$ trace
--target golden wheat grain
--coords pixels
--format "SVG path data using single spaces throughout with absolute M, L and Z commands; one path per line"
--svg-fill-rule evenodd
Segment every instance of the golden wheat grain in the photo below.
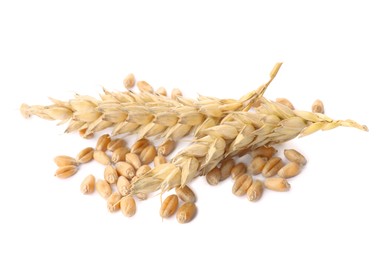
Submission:
M 128 217 L 132 217 L 136 212 L 136 203 L 133 197 L 131 196 L 125 196 L 120 199 L 120 208 L 123 214 Z
M 176 218 L 178 222 L 182 224 L 190 222 L 195 217 L 197 212 L 197 208 L 195 204 L 191 202 L 187 202 L 182 205 L 179 208 L 176 213 Z
M 187 185 L 183 186 L 185 187 L 179 187 L 175 188 L 176 195 L 183 201 L 186 202 L 196 202 L 196 196 L 192 189 Z
M 259 180 L 253 180 L 253 181 L 250 187 L 248 188 L 247 193 L 247 197 L 249 201 L 258 201 L 262 197 L 264 186 L 263 188 L 263 183 Z
M 58 168 L 55 173 L 55 176 L 59 178 L 67 178 L 73 176 L 78 171 L 78 167 L 74 165 L 66 165 Z
M 177 195 L 171 194 L 173 195 L 169 195 L 162 203 L 160 209 L 160 216 L 163 218 L 168 218 L 172 216 L 176 211 L 178 207 L 178 203 L 179 199 Z
M 90 174 L 83 180 L 80 186 L 80 191 L 84 194 L 90 194 L 94 192 L 95 188 L 95 177 L 91 174 Z

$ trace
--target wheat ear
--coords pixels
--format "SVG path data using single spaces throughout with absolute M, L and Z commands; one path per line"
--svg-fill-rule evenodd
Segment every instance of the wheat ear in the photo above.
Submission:
M 176 155 L 171 162 L 160 166 L 156 167 L 146 175 L 138 179 L 132 186 L 132 193 L 148 193 L 159 191 L 162 193 L 177 186 L 183 186 L 199 175 L 204 175 L 214 168 L 224 159 L 228 157 L 234 156 L 248 149 L 253 149 L 264 145 L 268 145 L 285 142 L 299 136 L 305 136 L 313 133 L 319 130 L 329 130 L 340 126 L 353 127 L 361 130 L 368 131 L 367 127 L 359 124 L 351 120 L 334 120 L 323 114 L 297 110 L 293 110 L 286 106 L 276 102 L 270 101 L 263 97 L 259 97 L 260 104 L 254 111 L 243 111 L 233 112 L 222 119 L 219 125 L 213 126 L 203 130 L 205 136 L 197 139 L 191 144 Z
M 62 101 L 51 98 L 53 104 L 46 106 L 29 106 L 24 103 L 21 107 L 21 113 L 26 118 L 34 115 L 47 120 L 60 120 L 59 124 L 69 123 L 65 132 L 84 131 L 86 136 L 105 129 L 109 127 L 113 128 L 112 135 L 131 133 L 138 133 L 138 138 L 154 136 L 160 136 L 177 140 L 190 133 L 194 128 L 194 135 L 198 136 L 203 129 L 217 124 L 224 117 L 229 113 L 249 109 L 264 92 L 267 87 L 275 77 L 282 64 L 278 62 L 271 72 L 269 81 L 253 91 L 245 95 L 238 100 L 230 99 L 223 99 L 201 96 L 196 100 L 189 99 L 178 95 L 175 100 L 171 98 L 147 91 L 136 93 L 132 91 L 122 92 L 109 92 L 105 88 L 100 100 L 89 96 L 77 95 L 69 101 Z

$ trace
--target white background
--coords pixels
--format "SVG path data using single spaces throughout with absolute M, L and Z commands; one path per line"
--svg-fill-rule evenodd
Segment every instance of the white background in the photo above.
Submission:
M 384 183 L 381 150 L 383 143 L 382 98 L 378 91 L 383 88 L 383 30 L 384 18 L 380 1 L 269 1 L 0 1 L 0 74 L 2 125 L 1 130 L 2 143 L 0 194 L 0 259 L 92 259 L 194 259 L 198 258 L 275 259 L 327 259 L 332 258 L 383 259 L 384 223 L 383 205 Z M 49 104 L 48 96 L 66 99 L 77 93 L 97 96 L 103 86 L 112 90 L 123 90 L 122 80 L 129 72 L 157 87 L 164 86 L 169 90 L 178 86 L 188 97 L 196 97 L 197 93 L 225 98 L 237 98 L 265 82 L 273 65 L 280 61 L 285 62 L 280 72 L 265 94 L 267 98 L 287 97 L 299 108 L 308 110 L 315 99 L 323 99 L 328 116 L 341 119 L 352 118 L 370 127 L 369 133 L 352 129 L 342 128 L 291 141 L 282 147 L 296 148 L 306 155 L 309 161 L 302 174 L 291 180 L 292 190 L 287 193 L 266 192 L 260 202 L 254 203 L 232 195 L 230 179 L 216 187 L 208 186 L 202 177 L 191 184 L 198 196 L 198 215 L 192 223 L 180 226 L 175 219 L 162 221 L 158 214 L 160 202 L 157 197 L 138 204 L 137 214 L 132 218 L 108 213 L 104 201 L 98 196 L 82 196 L 79 191 L 79 184 L 85 175 L 91 173 L 101 177 L 103 169 L 96 164 L 87 165 L 75 176 L 65 181 L 52 177 L 56 168 L 52 160 L 58 154 L 76 155 L 79 150 L 96 142 L 84 140 L 74 134 L 63 134 L 64 127 L 36 118 L 24 121 L 19 112 L 20 103 Z

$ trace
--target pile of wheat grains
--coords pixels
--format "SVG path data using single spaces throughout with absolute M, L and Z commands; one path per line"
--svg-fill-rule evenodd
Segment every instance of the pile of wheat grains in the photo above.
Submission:
M 178 223 L 189 223 L 195 216 L 197 211 L 195 194 L 188 184 L 197 177 L 204 176 L 210 185 L 216 185 L 230 177 L 233 181 L 232 193 L 237 196 L 246 196 L 249 201 L 258 201 L 262 196 L 264 189 L 286 193 L 291 188 L 288 179 L 300 174 L 307 161 L 301 153 L 292 149 L 283 150 L 284 158 L 278 157 L 276 145 L 300 136 L 305 136 L 320 130 L 329 130 L 339 126 L 352 127 L 367 131 L 367 127 L 350 120 L 334 120 L 325 115 L 323 103 L 317 99 L 312 106 L 312 112 L 297 110 L 287 98 L 279 98 L 274 101 L 265 98 L 264 93 L 282 65 L 278 62 L 271 72 L 269 81 L 238 99 L 223 99 L 201 96 L 196 100 L 184 97 L 179 89 L 173 89 L 169 97 L 165 88 L 155 89 L 145 81 L 136 81 L 132 73 L 123 80 L 127 91 L 115 92 L 104 91 L 99 99 L 88 96 L 77 95 L 69 101 L 51 100 L 53 104 L 46 106 L 31 106 L 24 104 L 20 107 L 23 117 L 37 116 L 49 120 L 59 120 L 63 123 L 69 123 L 66 132 L 78 132 L 83 138 L 93 138 L 101 131 L 108 132 L 99 136 L 94 147 L 86 147 L 73 157 L 65 155 L 57 156 L 54 160 L 58 167 L 55 175 L 59 178 L 67 178 L 77 173 L 80 166 L 93 160 L 104 166 L 104 176 L 86 175 L 80 186 L 80 191 L 84 194 L 91 194 L 95 191 L 106 200 L 107 208 L 110 212 L 120 211 L 129 218 L 136 213 L 136 204 L 138 200 L 144 200 L 174 190 L 172 194 L 162 200 L 159 211 L 160 218 L 169 218 L 175 215 Z M 177 147 L 177 142 L 188 135 L 189 144 L 171 157 L 170 155 Z M 247 155 L 252 159 L 246 164 L 237 159 Z M 128 142 L 127 137 L 129 133 L 136 140 Z M 131 90 L 134 86 L 138 88 L 138 93 Z

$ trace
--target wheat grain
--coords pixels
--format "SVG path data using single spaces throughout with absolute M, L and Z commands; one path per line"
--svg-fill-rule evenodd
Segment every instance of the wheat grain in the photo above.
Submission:
M 97 180 L 95 186 L 96 190 L 102 198 L 107 199 L 112 193 L 112 189 L 109 183 L 105 180 Z
M 69 156 L 63 155 L 59 156 L 56 156 L 54 159 L 55 164 L 60 167 L 62 166 L 73 165 L 77 166 L 78 165 L 78 161 L 74 158 Z
M 228 159 L 224 160 L 223 160 L 221 164 L 220 169 L 221 174 L 220 181 L 222 181 L 226 179 L 231 175 L 231 171 L 235 165 L 235 161 L 231 158 Z
M 120 138 L 116 138 L 116 139 L 109 141 L 111 142 L 107 145 L 107 149 L 112 152 L 119 148 L 124 147 L 126 147 L 127 144 L 125 140 Z
M 287 191 L 290 189 L 290 185 L 287 181 L 286 179 L 279 177 L 271 177 L 265 179 L 264 184 L 265 188 L 276 191 Z
M 315 113 L 322 113 L 323 115 L 324 111 L 324 106 L 322 101 L 318 99 L 317 100 L 316 99 L 312 105 L 312 112 Z
M 127 178 L 123 176 L 119 176 L 117 182 L 116 187 L 117 185 L 117 189 L 122 196 L 127 196 L 129 194 L 130 190 L 130 182 Z
M 180 206 L 181 207 L 177 210 L 176 217 L 177 221 L 182 224 L 190 222 L 195 216 L 197 212 L 197 208 L 195 204 L 191 202 L 187 202 Z
M 110 138 L 109 134 L 103 134 L 105 135 L 101 135 L 97 141 L 97 143 L 95 148 L 96 150 L 105 151 L 107 150 L 108 145 L 111 141 L 111 136 Z
M 126 159 L 126 155 L 130 152 L 130 149 L 126 147 L 119 147 L 112 153 L 111 160 L 114 163 L 116 163 L 120 161 L 124 161 Z
M 168 156 L 174 150 L 176 146 L 176 142 L 175 141 L 171 139 L 168 139 L 162 143 L 158 148 L 158 154 L 164 156 Z
M 76 159 L 79 162 L 77 163 L 81 163 L 81 164 L 90 162 L 93 158 L 94 149 L 91 147 L 87 147 L 82 150 L 77 154 Z
M 246 173 L 247 171 L 247 166 L 243 163 L 239 163 L 237 164 L 232 168 L 230 173 L 231 173 L 232 180 L 233 179 L 235 179 L 240 176 Z
M 216 167 L 206 174 L 206 178 L 207 182 L 211 185 L 217 185 L 220 181 L 221 177 L 221 173 L 220 169 Z
M 176 194 L 182 201 L 187 202 L 196 202 L 196 196 L 195 194 L 189 186 L 185 185 L 184 187 L 177 187 L 175 190 Z
M 74 165 L 66 165 L 58 168 L 55 173 L 55 176 L 59 178 L 67 178 L 73 176 L 78 171 L 78 167 Z
M 119 177 L 116 169 L 111 165 L 107 165 L 105 169 L 104 170 L 104 178 L 107 182 L 111 184 L 115 184 L 117 182 L 118 178 Z
M 110 158 L 104 151 L 100 150 L 95 150 L 93 153 L 93 159 L 101 164 L 106 165 L 110 164 L 111 163 L 111 159 Z
M 134 74 L 130 74 L 128 75 L 127 75 L 125 79 L 123 81 L 124 86 L 126 89 L 130 89 L 134 87 L 135 83 L 135 78 Z
M 256 175 L 261 173 L 264 167 L 268 160 L 268 158 L 266 157 L 262 157 L 258 156 L 254 158 L 253 159 L 249 165 L 248 166 L 248 172 L 251 174 Z
M 128 217 L 132 217 L 136 212 L 136 203 L 133 197 L 131 196 L 125 196 L 120 199 L 120 208 L 123 214 Z
M 141 152 L 139 158 L 140 156 L 140 162 L 141 160 L 142 164 L 147 164 L 151 163 L 154 159 L 156 155 L 157 152 L 155 147 L 153 146 L 155 145 L 148 145 L 148 146 L 144 148 Z
M 137 170 L 141 167 L 142 163 L 138 155 L 134 153 L 127 153 L 125 156 L 125 161 L 133 166 L 135 170 Z
M 293 149 L 285 149 L 284 152 L 285 157 L 290 161 L 293 162 L 295 162 L 301 165 L 305 165 L 307 162 L 306 158 L 300 153 L 297 151 Z
M 178 207 L 178 201 L 179 199 L 177 195 L 171 194 L 173 195 L 169 195 L 162 203 L 160 209 L 160 216 L 163 218 L 168 218 L 172 216 L 176 211 Z
M 131 153 L 134 153 L 139 155 L 145 147 L 146 148 L 149 144 L 150 146 L 150 141 L 147 139 L 143 138 L 138 140 L 132 145 L 131 149 Z
M 267 161 L 262 170 L 262 175 L 265 177 L 271 177 L 277 174 L 278 171 L 284 166 L 282 161 L 281 158 L 277 157 L 272 157 Z
M 264 187 L 263 188 L 263 183 L 259 180 L 253 180 L 253 181 L 250 187 L 248 188 L 247 193 L 247 197 L 249 201 L 256 201 L 260 200 L 261 196 L 262 196 Z
M 137 177 L 141 177 L 148 173 L 151 169 L 152 168 L 148 165 L 142 165 L 137 169 L 136 174 Z
M 115 212 L 119 210 L 120 208 L 120 202 L 122 197 L 120 193 L 118 192 L 114 192 L 108 197 L 107 202 L 107 207 L 110 212 Z
M 83 180 L 80 186 L 80 191 L 84 194 L 90 194 L 94 192 L 95 188 L 95 177 L 91 174 L 90 174 Z
M 234 183 L 232 189 L 233 194 L 237 196 L 242 196 L 246 194 L 248 189 L 252 184 L 252 180 L 253 181 L 251 176 L 247 174 L 244 174 L 236 178 Z
M 295 162 L 290 162 L 280 169 L 277 174 L 281 177 L 286 178 L 290 178 L 296 176 L 300 173 L 301 169 L 301 165 Z
M 161 155 L 157 155 L 157 157 L 156 155 L 153 161 L 153 163 L 155 167 L 161 164 L 163 164 L 167 162 L 167 161 L 166 157 L 165 157 Z
M 120 161 L 122 162 L 117 162 L 115 165 L 117 172 L 120 175 L 118 176 L 123 176 L 130 180 L 135 176 L 136 172 L 134 167 L 130 164 L 126 162 L 124 162 Z

